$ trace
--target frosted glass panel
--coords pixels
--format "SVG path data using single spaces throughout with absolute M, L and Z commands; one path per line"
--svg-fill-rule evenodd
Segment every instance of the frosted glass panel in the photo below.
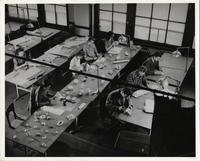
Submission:
M 106 21 L 100 20 L 100 31 L 110 31 L 111 29 L 111 21 Z
M 26 8 L 27 7 L 26 4 L 18 4 L 18 7 Z
M 61 25 L 65 25 L 66 26 L 67 25 L 67 21 L 66 14 L 61 13 L 57 13 L 57 24 Z
M 156 20 L 152 20 L 152 27 L 158 28 L 161 29 L 166 29 L 167 26 L 167 22 L 165 21 Z
M 157 42 L 164 43 L 165 39 L 165 37 L 166 31 L 161 30 L 157 29 L 151 29 L 150 40 L 153 41 Z
M 113 32 L 116 33 L 121 34 L 125 34 L 125 31 L 126 25 L 127 24 L 123 23 L 114 22 L 113 25 Z
M 117 11 L 126 13 L 127 11 L 127 4 L 114 4 L 114 11 Z
M 58 6 L 56 6 L 56 12 L 59 13 L 57 12 L 61 13 L 65 13 L 66 15 L 66 7 Z
M 181 33 L 172 32 L 168 31 L 167 36 L 166 43 L 169 44 L 180 46 L 182 45 L 183 34 Z
M 142 18 L 136 17 L 136 22 L 134 22 L 138 25 L 145 26 L 149 27 L 150 25 L 150 19 L 144 18 Z
M 156 18 L 167 20 L 168 18 L 169 8 L 169 4 L 154 4 L 153 7 L 154 5 L 153 10 L 153 16 L 151 17 Z
M 38 11 L 36 10 L 30 10 L 29 8 L 29 18 L 32 20 L 37 20 L 38 15 Z
M 159 30 L 158 35 L 158 42 L 163 43 L 165 42 L 165 38 L 166 32 L 167 31 Z
M 135 26 L 135 32 L 134 37 L 139 39 L 148 40 L 149 34 L 149 28 L 137 26 Z
M 100 11 L 100 19 L 105 20 L 110 20 L 111 22 L 112 18 L 112 14 L 113 13 L 109 12 Z
M 89 30 L 85 29 L 77 28 L 75 28 L 75 33 L 80 36 L 89 36 Z
M 56 23 L 55 18 L 55 13 L 53 12 L 46 12 L 46 22 L 55 24 Z
M 168 30 L 170 30 L 175 31 L 184 32 L 185 24 L 175 23 L 169 22 Z
M 55 10 L 54 5 L 45 5 L 45 11 L 50 11 L 55 12 Z
M 153 41 L 157 41 L 158 37 L 158 30 L 156 29 L 151 29 L 150 40 Z
M 19 16 L 19 17 L 24 19 L 28 19 L 28 16 L 27 9 L 23 8 L 18 8 Z
M 141 16 L 150 17 L 151 15 L 152 4 L 137 4 L 136 9 L 136 15 Z
M 18 17 L 17 10 L 17 8 L 15 7 L 8 6 L 9 16 L 14 17 Z
M 37 11 L 37 4 L 28 4 L 28 8 L 31 9 L 36 9 Z
M 113 21 L 117 22 L 121 22 L 125 23 L 126 21 L 126 14 L 114 13 L 113 20 Z
M 112 10 L 112 4 L 100 4 L 100 9 L 107 10 Z
M 188 4 L 173 4 L 171 5 L 170 20 L 182 22 L 186 22 L 187 11 L 188 9 Z

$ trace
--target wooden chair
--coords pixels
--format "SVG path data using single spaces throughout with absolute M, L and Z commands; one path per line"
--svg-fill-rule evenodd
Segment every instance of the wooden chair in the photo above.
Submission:
M 6 115 L 9 127 L 13 129 L 17 128 L 23 121 L 25 121 L 26 118 L 22 118 L 22 116 L 20 116 L 15 112 L 14 103 L 12 102 L 9 106 L 6 111 Z M 14 117 L 11 121 L 11 113 L 13 113 L 13 117 Z
M 150 153 L 150 135 L 143 133 L 138 132 L 126 131 L 124 130 L 119 132 L 117 138 L 115 142 L 114 147 L 116 150 L 120 150 L 124 152 L 135 153 L 133 154 L 139 155 L 137 154 L 145 155 L 149 155 Z

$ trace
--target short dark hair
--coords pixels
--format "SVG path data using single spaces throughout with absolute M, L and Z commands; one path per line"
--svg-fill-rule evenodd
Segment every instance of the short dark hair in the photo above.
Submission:
M 110 38 L 114 33 L 111 31 L 110 31 L 106 33 L 106 40 L 109 40 Z
M 143 72 L 146 73 L 147 71 L 147 67 L 143 65 L 139 67 L 138 70 L 139 72 Z
M 132 95 L 132 94 L 129 88 L 123 88 L 122 90 L 124 94 L 128 95 L 128 96 Z
M 159 57 L 163 56 L 162 55 L 160 51 L 156 51 L 152 56 Z
M 20 47 L 18 48 L 17 48 L 15 52 L 17 53 L 21 51 L 24 51 L 24 48 Z
M 91 40 L 95 41 L 95 38 L 90 36 L 88 39 L 88 41 L 92 41 Z

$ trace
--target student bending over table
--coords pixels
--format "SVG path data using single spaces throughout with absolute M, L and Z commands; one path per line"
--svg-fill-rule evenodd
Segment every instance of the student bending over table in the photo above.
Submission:
M 106 53 L 114 46 L 114 33 L 112 31 L 108 31 L 110 32 L 106 33 L 106 37 L 105 38 L 100 40 L 98 43 L 98 51 L 104 55 Z
M 145 73 L 146 75 L 147 68 L 144 66 L 140 66 L 139 68 L 131 72 L 128 76 L 126 80 L 127 80 L 127 83 L 140 86 L 143 87 L 147 87 L 146 77 Z M 133 92 L 137 90 L 137 88 L 131 87 L 130 86 L 130 90 Z
M 89 37 L 88 41 L 87 41 L 86 45 L 84 45 L 83 49 L 84 53 L 84 57 L 85 61 L 89 62 L 87 61 L 93 61 L 97 59 L 99 55 L 98 54 L 96 47 L 94 43 L 94 38 L 93 37 Z
M 143 63 L 144 67 L 145 65 L 147 69 L 147 75 L 162 75 L 164 74 L 160 68 L 159 65 L 159 61 L 161 57 L 161 53 L 158 51 L 156 52 Z
M 70 62 L 70 64 L 69 69 L 78 71 L 82 71 L 83 69 L 83 65 L 82 67 L 81 62 L 82 56 L 83 58 L 82 52 L 79 52 L 78 54 L 74 56 Z M 72 73 L 74 77 L 76 74 L 76 73 Z
M 131 93 L 129 89 L 127 88 L 119 88 L 121 89 L 117 89 L 109 93 L 106 99 L 105 106 L 107 110 L 108 115 L 111 117 L 114 112 L 125 112 L 125 111 L 129 106 L 131 104 L 129 104 Z
M 26 65 L 25 61 L 26 63 L 26 61 L 22 59 L 17 58 L 13 58 L 14 70 L 16 70 L 20 68 L 24 65 Z M 17 50 L 16 48 L 15 55 L 21 57 L 26 58 L 26 53 L 25 53 L 23 48 L 19 47 Z

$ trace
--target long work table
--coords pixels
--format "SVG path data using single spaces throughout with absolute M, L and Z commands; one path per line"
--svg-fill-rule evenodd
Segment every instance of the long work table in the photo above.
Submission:
M 50 38 L 54 36 L 60 32 L 60 30 L 50 28 L 46 27 L 42 27 L 39 29 L 37 29 L 32 32 L 29 32 L 29 34 L 27 34 L 19 38 L 9 41 L 5 46 L 5 53 L 12 54 L 14 55 L 17 48 L 21 47 L 23 48 L 25 52 L 31 49 Z M 6 62 L 13 58 L 5 55 L 5 60 Z M 36 33 L 38 34 L 35 34 Z
M 65 130 L 70 126 L 73 121 L 78 120 L 78 117 L 99 95 L 109 84 L 109 82 L 103 80 L 99 80 L 91 77 L 86 77 L 82 75 L 78 75 L 77 77 L 68 84 L 51 99 L 51 105 L 47 106 L 44 106 L 39 109 L 31 116 L 20 126 L 5 136 L 13 141 L 23 145 L 39 152 L 45 154 L 50 147 Z M 139 47 L 136 51 L 132 51 L 128 48 L 123 46 L 119 46 L 120 50 L 119 54 L 108 54 L 104 57 L 101 57 L 93 63 L 90 66 L 86 72 L 92 74 L 97 75 L 97 71 L 99 76 L 106 77 L 112 79 L 118 76 L 120 72 L 130 61 L 137 53 L 140 49 Z
M 19 89 L 30 92 L 30 87 L 35 83 L 41 80 L 41 79 L 55 70 L 55 68 L 50 67 L 35 63 L 27 62 L 28 68 L 27 67 L 23 67 L 13 71 L 6 75 L 6 76 L 5 80 L 8 82 L 16 85 L 17 96 L 19 96 Z M 76 54 L 82 49 L 85 42 L 86 42 L 86 37 L 85 39 L 76 37 L 71 37 L 73 38 L 68 39 L 62 43 L 62 45 L 66 52 L 62 52 L 66 55 L 59 55 L 60 51 L 60 50 L 57 49 L 57 46 L 54 47 L 45 52 L 44 54 L 34 60 L 39 61 L 37 62 L 42 62 L 55 65 L 59 67 L 68 62 L 70 58 Z M 73 47 L 72 45 L 74 41 L 79 41 L 79 44 L 75 43 L 74 43 Z M 67 46 L 71 48 L 64 47 Z M 52 52 L 50 51 L 54 51 L 54 53 Z
M 163 78 L 166 76 L 170 77 L 168 79 L 169 84 L 170 84 L 176 87 L 180 87 L 191 65 L 193 60 L 193 58 L 189 57 L 188 58 L 183 56 L 177 57 L 173 56 L 173 55 L 168 53 L 164 53 L 161 58 L 159 62 L 159 64 L 163 71 L 164 75 L 162 76 L 151 75 L 147 77 L 150 80 L 158 81 L 158 80 Z M 187 70 L 186 67 L 186 65 L 187 66 Z M 187 61 L 187 65 L 186 64 Z

